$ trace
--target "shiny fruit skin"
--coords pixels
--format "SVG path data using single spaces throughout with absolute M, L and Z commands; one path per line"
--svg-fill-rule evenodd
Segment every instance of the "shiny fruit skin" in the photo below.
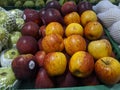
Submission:
M 95 70 L 96 74 L 101 82 L 107 85 L 113 85 L 117 83 L 119 80 L 120 82 L 120 64 L 118 60 L 112 57 L 105 57 L 98 59 L 95 64 Z
M 55 33 L 60 35 L 63 36 L 64 32 L 64 30 L 62 26 L 59 22 L 52 22 L 48 24 L 45 29 L 47 29 L 45 31 L 45 35 L 54 34 L 55 34 Z
M 76 12 L 72 12 L 70 13 L 65 15 L 64 17 L 64 21 L 66 25 L 70 24 L 71 23 L 80 23 L 80 17 L 78 13 Z
M 18 39 L 20 40 L 18 40 L 16 45 L 18 50 L 20 54 L 35 54 L 38 50 L 38 44 L 36 39 L 31 36 L 23 36 Z
M 63 39 L 60 35 L 56 34 L 49 34 L 51 35 L 47 35 L 43 38 L 41 44 L 42 42 L 42 48 L 46 53 L 51 52 L 58 51 L 62 51 L 64 48 L 64 43 Z
M 79 51 L 75 53 L 71 56 L 71 58 L 69 64 L 69 69 L 72 74 L 78 77 L 86 77 L 90 75 L 94 69 L 94 61 L 93 56 L 88 53 L 84 51 Z
M 100 38 L 101 38 L 101 37 L 103 34 L 103 26 L 97 21 L 92 21 L 88 23 L 87 23 L 84 29 L 84 34 L 87 39 L 92 40 L 96 40 Z
M 38 67 L 35 59 L 34 55 L 30 54 L 23 54 L 21 55 L 20 55 L 13 60 L 12 65 L 13 72 L 14 72 L 17 79 L 24 80 L 32 78 L 36 76 L 37 68 Z
M 107 56 L 111 56 L 112 52 L 112 47 L 109 41 L 105 39 L 99 39 L 101 40 L 97 40 L 91 41 L 88 45 L 88 51 L 96 60 L 103 57 Z
M 97 21 L 98 18 L 97 17 L 96 13 L 92 10 L 87 10 L 83 12 L 80 17 L 81 17 L 81 23 L 84 27 L 88 22 L 93 21 Z
M 84 38 L 82 36 L 78 35 L 72 35 L 64 39 L 64 43 L 66 52 L 70 55 L 73 55 L 75 52 L 80 51 L 85 51 L 86 49 L 86 42 Z
M 75 34 L 83 36 L 83 27 L 78 23 L 72 23 L 68 25 L 65 30 L 65 34 L 67 37 L 71 35 L 77 35 Z
M 55 76 L 63 74 L 65 72 L 67 64 L 67 60 L 65 55 L 61 52 L 50 52 L 52 53 L 48 53 L 45 57 L 44 63 L 44 67 L 49 75 L 51 76 Z

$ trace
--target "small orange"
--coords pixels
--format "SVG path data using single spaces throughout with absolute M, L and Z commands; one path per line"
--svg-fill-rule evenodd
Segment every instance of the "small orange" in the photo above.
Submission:
M 72 12 L 70 13 L 65 15 L 64 17 L 64 21 L 66 25 L 70 24 L 71 23 L 80 23 L 80 15 L 76 12 Z
M 78 23 L 72 23 L 68 25 L 65 30 L 65 34 L 68 38 L 68 36 L 77 34 L 83 36 L 83 27 Z
M 46 26 L 45 35 L 54 34 L 58 34 L 62 36 L 63 36 L 64 32 L 63 26 L 58 22 L 52 22 L 50 23 Z

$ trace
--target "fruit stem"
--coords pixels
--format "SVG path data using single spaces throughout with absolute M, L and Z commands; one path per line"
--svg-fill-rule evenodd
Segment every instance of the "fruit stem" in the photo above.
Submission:
M 109 61 L 105 61 L 102 59 L 100 60 L 103 62 L 107 65 L 109 65 Z

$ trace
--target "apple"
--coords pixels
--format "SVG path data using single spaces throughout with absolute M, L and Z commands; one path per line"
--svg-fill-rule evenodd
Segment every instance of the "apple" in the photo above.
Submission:
M 80 15 L 81 21 L 81 25 L 85 26 L 88 22 L 93 21 L 97 21 L 98 20 L 97 15 L 95 12 L 96 11 L 91 10 L 87 10 L 85 11 Z
M 37 39 L 39 38 L 39 28 L 38 24 L 34 23 L 36 22 L 28 21 L 30 22 L 26 22 L 22 28 L 21 31 L 22 35 L 27 36 L 25 35 L 30 36 L 31 36 Z
M 80 1 L 77 5 L 77 9 L 80 16 L 84 11 L 88 10 L 92 10 L 92 4 L 90 2 L 86 1 Z
M 42 25 L 41 27 L 40 25 L 39 31 L 39 35 L 43 37 L 45 36 L 46 25 Z
M 24 54 L 17 56 L 12 62 L 11 67 L 12 65 L 13 72 L 14 72 L 17 79 L 21 80 L 25 80 L 33 78 L 35 78 L 38 66 L 35 59 L 35 56 L 31 54 Z
M 38 50 L 38 44 L 36 39 L 31 36 L 21 36 L 18 40 L 16 46 L 20 54 L 35 54 Z
M 57 34 L 49 34 L 51 35 L 47 35 L 43 38 L 41 43 L 42 45 L 43 50 L 47 53 L 49 52 L 62 51 L 64 49 L 64 45 L 62 36 L 61 36 Z
M 101 24 L 97 21 L 93 21 L 89 22 L 85 25 L 84 30 L 84 34 L 87 39 L 92 40 L 96 40 L 101 38 L 103 34 L 104 30 L 103 32 L 103 28 L 102 24 Z
M 73 87 L 77 86 L 78 82 L 78 79 L 74 76 L 68 71 L 66 73 L 62 75 L 57 77 L 56 82 L 57 83 L 57 87 Z
M 106 56 L 111 56 L 112 52 L 112 47 L 109 41 L 105 39 L 98 39 L 100 40 L 95 40 L 90 42 L 88 45 L 88 51 L 95 59 L 96 60 Z
M 50 8 L 54 8 L 60 11 L 61 11 L 61 6 L 59 2 L 60 1 L 54 0 L 52 0 L 48 2 L 45 7 L 46 9 Z
M 35 54 L 36 62 L 38 63 L 39 67 L 42 67 L 44 62 L 45 55 L 46 55 L 45 51 L 39 51 Z
M 47 25 L 48 23 L 53 22 L 58 22 L 62 24 L 64 24 L 64 21 L 62 16 L 59 10 L 58 10 L 54 8 L 50 8 L 43 10 L 44 13 L 42 14 L 45 16 L 42 16 L 42 20 L 43 24 Z M 43 11 L 41 11 L 41 12 L 42 12 Z
M 59 52 L 52 52 L 48 53 L 45 57 L 44 62 L 44 67 L 48 74 L 48 75 L 52 77 L 55 76 L 61 75 L 65 72 L 67 64 L 67 60 L 65 55 L 63 54 L 65 53 Z
M 64 43 L 66 52 L 70 55 L 73 55 L 75 52 L 80 51 L 85 51 L 86 49 L 86 42 L 84 38 L 80 35 L 70 35 L 70 36 L 64 39 Z
M 77 6 L 75 2 L 71 1 L 68 1 L 64 3 L 61 7 L 61 13 L 64 15 L 68 14 L 72 12 L 76 12 L 77 10 Z
M 23 16 L 23 18 L 25 21 L 26 22 L 32 21 L 39 25 L 41 25 L 42 21 L 38 11 L 33 9 L 30 9 L 26 8 L 23 13 L 24 13 Z
M 95 73 L 93 73 L 87 77 L 81 79 L 81 81 L 82 85 L 87 86 L 100 85 L 100 82 L 98 78 Z
M 87 52 L 83 51 L 79 51 L 75 53 L 71 56 L 69 63 L 69 69 L 72 74 L 73 75 L 77 77 L 79 77 L 84 78 L 88 76 L 93 72 L 94 68 L 94 59 L 92 55 Z
M 54 87 L 54 83 L 53 82 L 49 76 L 44 68 L 40 68 L 38 72 L 37 76 L 35 80 L 35 88 L 53 88 Z
M 0 62 L 2 67 L 10 67 L 13 60 L 15 58 L 20 55 L 19 54 L 19 53 L 17 49 L 15 48 L 11 48 L 9 49 L 4 49 L 0 54 Z
M 67 14 L 63 17 L 64 21 L 65 24 L 68 25 L 72 23 L 80 23 L 80 15 L 76 12 L 71 12 Z
M 99 59 L 98 59 L 95 64 L 95 70 L 96 74 L 101 82 L 107 85 L 113 85 L 120 81 L 120 69 L 119 71 L 120 67 L 120 62 L 116 59 L 112 57 L 104 57 Z

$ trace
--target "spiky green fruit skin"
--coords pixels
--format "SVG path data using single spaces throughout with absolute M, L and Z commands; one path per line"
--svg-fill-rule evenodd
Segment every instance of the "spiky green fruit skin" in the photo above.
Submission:
M 16 21 L 14 15 L 13 15 L 6 11 L 0 11 L 0 25 L 1 25 L 9 31 L 7 32 L 9 32 L 13 31 L 16 26 Z
M 9 37 L 9 32 L 6 30 L 7 29 L 1 26 L 0 27 L 0 44 L 1 50 L 0 51 L 1 51 L 3 47 L 7 44 Z
M 13 72 L 11 67 L 2 67 L 4 68 L 0 68 L 0 90 L 8 90 L 6 89 L 10 90 L 8 88 L 8 86 L 13 84 L 15 82 L 16 78 L 14 74 L 14 72 Z
M 23 14 L 23 11 L 19 9 L 13 9 L 8 11 L 10 12 L 10 13 L 16 17 L 14 18 L 22 18 Z

